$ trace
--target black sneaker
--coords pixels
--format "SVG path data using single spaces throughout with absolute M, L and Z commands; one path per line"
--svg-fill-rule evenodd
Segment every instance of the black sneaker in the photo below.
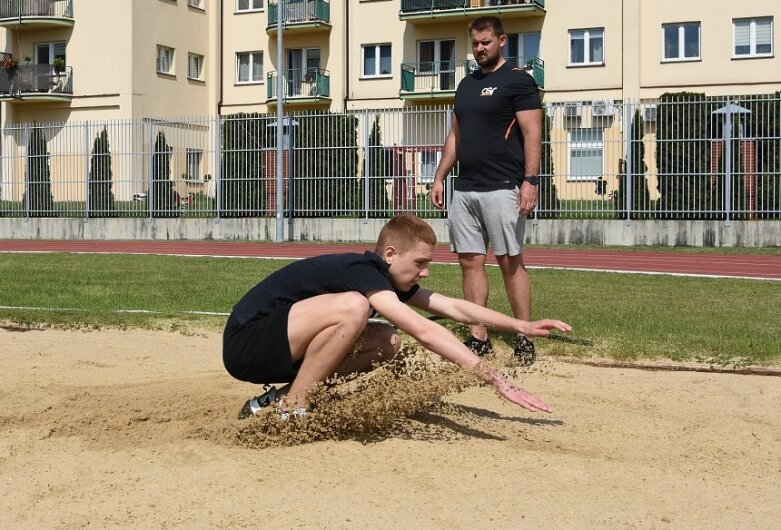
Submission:
M 488 337 L 484 340 L 477 339 L 477 338 L 470 334 L 468 338 L 464 343 L 472 352 L 481 357 L 487 355 L 494 353 L 490 337 Z
M 523 335 L 517 336 L 513 353 L 514 358 L 518 361 L 521 366 L 531 366 L 536 360 L 536 352 L 533 342 Z
M 266 385 L 264 387 L 264 393 L 259 396 L 247 400 L 241 409 L 238 415 L 238 419 L 244 419 L 256 415 L 261 409 L 269 406 L 274 402 L 278 401 L 277 390 L 274 386 Z

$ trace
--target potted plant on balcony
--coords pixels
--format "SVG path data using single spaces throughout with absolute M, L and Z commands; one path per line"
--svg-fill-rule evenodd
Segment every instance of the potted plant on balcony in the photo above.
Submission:
M 2 61 L 2 66 L 6 73 L 11 77 L 15 74 L 18 66 L 18 60 L 11 55 L 7 55 Z
M 64 72 L 65 68 L 65 62 L 64 58 L 60 57 L 56 57 L 53 61 L 52 64 L 55 74 L 60 75 Z

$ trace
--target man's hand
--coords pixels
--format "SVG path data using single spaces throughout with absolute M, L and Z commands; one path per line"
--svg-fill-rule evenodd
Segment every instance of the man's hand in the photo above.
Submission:
M 498 372 L 495 371 L 491 373 L 491 379 L 490 383 L 495 387 L 499 394 L 509 401 L 533 412 L 544 412 L 549 413 L 553 411 L 546 403 L 532 394 L 514 385 Z
M 444 182 L 441 180 L 435 179 L 432 185 L 431 192 L 431 198 L 432 204 L 436 207 L 440 209 L 444 209 Z
M 518 196 L 518 209 L 520 214 L 524 216 L 529 217 L 537 204 L 537 187 L 528 182 L 523 181 Z

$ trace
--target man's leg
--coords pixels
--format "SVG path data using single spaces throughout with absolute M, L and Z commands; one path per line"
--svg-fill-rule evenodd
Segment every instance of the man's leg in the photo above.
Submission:
M 522 254 L 518 254 L 513 256 L 508 255 L 496 256 L 502 275 L 505 288 L 514 317 L 520 319 L 527 321 L 531 319 L 531 281 L 523 262 Z
M 484 307 L 487 305 L 489 290 L 489 284 L 485 268 L 486 256 L 483 254 L 469 253 L 459 253 L 458 256 L 462 274 L 462 286 L 464 299 Z M 487 339 L 487 329 L 484 325 L 474 324 L 469 326 L 470 334 L 478 339 L 483 340 Z
M 291 408 L 305 407 L 307 403 L 307 393 L 314 384 L 325 380 L 334 374 L 366 327 L 368 322 L 370 307 L 368 300 L 359 293 L 350 292 L 344 293 L 321 295 L 295 303 L 291 308 L 288 319 L 288 336 L 293 362 L 302 362 L 296 377 L 290 386 L 286 400 Z

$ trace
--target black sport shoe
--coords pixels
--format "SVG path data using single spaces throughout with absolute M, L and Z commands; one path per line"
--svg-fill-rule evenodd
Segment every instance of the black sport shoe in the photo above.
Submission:
M 470 334 L 468 338 L 464 343 L 472 352 L 481 357 L 487 355 L 494 353 L 490 337 L 488 337 L 484 340 L 477 339 L 477 338 Z
M 278 401 L 277 390 L 275 387 L 268 385 L 264 385 L 264 393 L 259 396 L 247 400 L 241 409 L 238 415 L 238 419 L 245 419 L 256 414 L 263 408 L 270 406 L 273 402 Z
M 517 336 L 513 353 L 514 358 L 518 361 L 521 366 L 531 366 L 536 360 L 536 352 L 533 342 L 523 335 Z

